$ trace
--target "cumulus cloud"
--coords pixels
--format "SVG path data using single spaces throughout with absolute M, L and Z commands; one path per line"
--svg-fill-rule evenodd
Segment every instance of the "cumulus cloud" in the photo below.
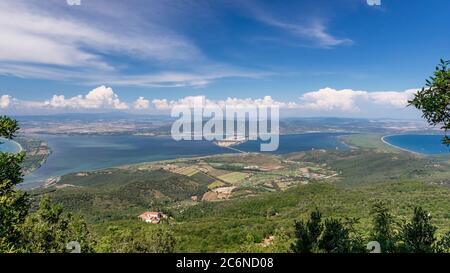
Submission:
M 121 102 L 117 94 L 115 94 L 111 87 L 101 86 L 94 89 L 84 96 L 80 95 L 71 98 L 67 98 L 63 95 L 54 95 L 51 100 L 45 101 L 44 105 L 53 108 L 64 108 L 87 109 L 115 109 L 120 110 L 129 109 L 126 103 Z
M 8 108 L 11 103 L 12 98 L 10 97 L 12 96 L 6 95 L 2 95 L 0 98 L 0 108 Z
M 408 104 L 408 100 L 412 99 L 415 93 L 417 93 L 418 89 L 409 89 L 402 92 L 392 92 L 394 91 L 386 92 L 376 92 L 370 93 L 370 99 L 374 102 L 378 104 L 389 105 L 393 107 L 404 107 Z
M 356 100 L 362 97 L 366 97 L 368 92 L 362 91 L 354 91 L 350 89 L 337 90 L 330 88 L 325 88 L 317 91 L 306 93 L 299 99 L 304 103 L 300 106 L 307 109 L 318 110 L 323 110 L 327 111 L 332 110 L 355 111 L 360 110 L 356 104 Z
M 394 108 L 403 108 L 407 106 L 409 98 L 411 99 L 418 89 L 409 89 L 401 92 L 391 91 L 368 92 L 366 91 L 357 91 L 350 89 L 337 90 L 332 88 L 327 87 L 316 91 L 305 93 L 300 98 L 300 108 L 313 110 L 330 111 L 335 110 L 347 112 L 357 112 L 368 106 L 372 106 Z
M 134 103 L 134 109 L 140 110 L 144 109 L 148 109 L 150 105 L 150 101 L 146 99 L 143 97 L 139 97 Z
M 405 116 L 407 111 L 398 111 L 406 108 L 408 102 L 419 89 L 410 89 L 403 91 L 383 91 L 371 92 L 360 90 L 345 89 L 339 90 L 328 87 L 303 94 L 296 101 L 280 101 L 268 96 L 260 98 L 245 98 L 229 97 L 225 99 L 211 99 L 204 96 L 189 96 L 171 100 L 166 98 L 152 99 L 141 96 L 134 101 L 126 102 L 122 101 L 112 88 L 104 86 L 99 86 L 86 94 L 67 98 L 63 95 L 55 95 L 50 99 L 42 101 L 26 101 L 17 99 L 7 95 L 0 96 L 0 108 L 14 110 L 20 113 L 25 110 L 32 113 L 42 111 L 51 112 L 56 110 L 60 112 L 71 110 L 79 111 L 120 110 L 139 111 L 149 113 L 168 113 L 174 107 L 186 107 L 190 108 L 200 105 L 206 108 L 217 108 L 234 107 L 239 108 L 267 106 L 277 106 L 282 110 L 300 116 L 311 116 L 318 115 L 341 116 L 375 117 L 389 115 L 401 115 Z
M 282 102 L 274 100 L 271 96 L 266 96 L 262 98 L 255 99 L 247 98 L 246 99 L 232 98 L 230 97 L 224 100 L 212 100 L 208 99 L 204 96 L 188 96 L 180 99 L 168 101 L 167 99 L 156 99 L 152 101 L 154 108 L 160 110 L 169 110 L 175 107 L 186 107 L 191 108 L 200 104 L 206 108 L 211 107 L 218 107 L 222 108 L 227 107 L 239 107 L 243 108 L 257 106 L 255 107 L 268 106 L 277 106 L 281 108 L 294 108 L 298 105 L 294 102 Z

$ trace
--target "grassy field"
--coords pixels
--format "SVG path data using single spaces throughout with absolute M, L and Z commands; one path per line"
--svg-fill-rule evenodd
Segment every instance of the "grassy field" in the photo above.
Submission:
M 182 168 L 181 168 L 175 171 L 175 173 L 176 173 L 187 176 L 192 176 L 198 173 L 198 170 L 196 168 L 192 167 L 184 167 Z
M 339 137 L 346 143 L 351 146 L 355 146 L 361 148 L 365 148 L 374 149 L 378 151 L 381 151 L 395 153 L 401 153 L 402 151 L 391 146 L 383 142 L 381 138 L 385 135 L 379 134 L 352 134 L 351 135 L 347 135 Z
M 227 174 L 226 174 L 218 177 L 219 179 L 231 184 L 235 184 L 241 182 L 248 177 L 248 174 L 246 173 L 236 172 L 232 172 Z
M 216 181 L 208 185 L 208 189 L 213 189 L 224 186 L 225 184 L 223 182 L 219 181 Z

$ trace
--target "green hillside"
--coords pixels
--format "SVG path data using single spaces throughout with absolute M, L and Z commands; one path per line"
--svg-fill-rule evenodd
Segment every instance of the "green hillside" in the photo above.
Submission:
M 96 172 L 73 174 L 62 177 L 58 184 L 53 188 L 37 190 L 33 194 L 38 197 L 45 193 L 49 193 L 55 202 L 62 204 L 67 210 L 78 212 L 86 216 L 88 220 L 97 221 L 124 219 L 135 218 L 139 212 L 144 210 L 160 208 L 178 201 L 188 199 L 192 196 L 203 193 L 207 190 L 208 181 L 192 178 L 162 170 L 139 170 L 109 169 Z

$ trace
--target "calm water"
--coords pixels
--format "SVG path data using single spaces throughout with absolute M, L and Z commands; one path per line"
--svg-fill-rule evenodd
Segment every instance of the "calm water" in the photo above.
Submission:
M 38 137 L 47 141 L 52 151 L 46 163 L 41 168 L 24 178 L 26 186 L 35 186 L 49 178 L 75 172 L 92 170 L 128 164 L 196 156 L 202 156 L 223 153 L 235 153 L 232 150 L 218 146 L 208 141 L 175 141 L 168 137 L 130 136 L 131 135 L 107 136 L 39 135 Z M 336 138 L 339 134 L 323 133 L 316 133 L 312 134 L 290 135 L 280 136 L 280 145 L 277 153 L 281 154 L 314 149 L 334 149 L 338 147 L 343 149 L 347 147 Z M 244 151 L 259 151 L 259 141 L 250 141 L 234 147 Z
M 443 135 L 424 135 L 408 134 L 403 135 L 394 135 L 385 137 L 384 140 L 389 143 L 400 148 L 419 153 L 431 155 L 434 154 L 445 154 L 450 153 L 450 147 L 442 144 Z
M 4 152 L 15 153 L 20 151 L 20 146 L 19 144 L 15 142 L 4 138 L 0 138 L 0 152 Z

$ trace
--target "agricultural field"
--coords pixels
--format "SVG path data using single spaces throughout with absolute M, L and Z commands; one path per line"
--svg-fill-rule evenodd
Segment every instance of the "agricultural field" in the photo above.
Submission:
M 218 177 L 217 178 L 230 184 L 236 184 L 241 183 L 245 179 L 249 177 L 249 175 L 248 173 L 236 172 L 232 172 L 225 174 Z

